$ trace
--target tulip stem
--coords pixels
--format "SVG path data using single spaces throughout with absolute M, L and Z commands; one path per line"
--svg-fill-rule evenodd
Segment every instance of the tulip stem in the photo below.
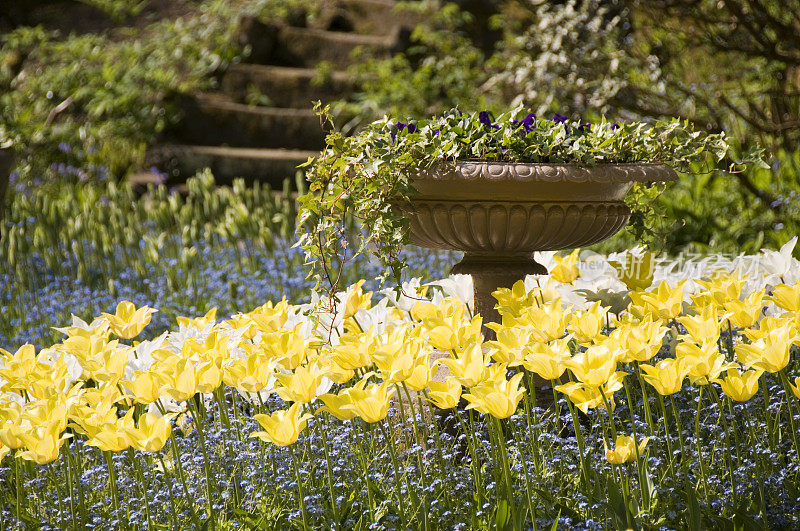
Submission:
M 72 476 L 70 468 L 68 462 L 68 460 L 65 455 L 65 458 L 62 463 L 64 470 L 64 474 L 67 479 L 67 490 L 69 494 L 70 515 L 73 527 L 77 527 L 75 519 L 75 514 L 74 497 Z M 63 446 L 68 447 L 68 442 Z
M 456 407 L 454 411 L 461 427 L 461 431 L 465 434 L 469 433 L 468 437 L 469 443 L 468 443 L 471 456 L 471 466 L 473 473 L 473 478 L 475 485 L 475 493 L 478 499 L 476 499 L 479 510 L 481 510 L 483 503 L 482 494 L 483 490 L 476 450 L 472 438 L 472 432 L 468 431 L 465 423 Z
M 308 524 L 304 493 L 298 467 L 297 460 L 293 443 L 289 445 L 296 480 L 303 525 L 303 529 L 307 531 L 309 528 Z
M 535 415 L 536 401 L 536 389 L 533 376 L 529 373 L 527 378 L 528 382 L 528 395 L 524 401 L 528 430 L 533 452 L 534 463 L 537 475 L 541 475 L 541 458 L 539 453 L 538 440 L 538 422 Z
M 669 429 L 667 416 L 667 412 L 663 397 L 660 393 L 657 393 L 658 401 L 662 414 L 662 418 L 664 429 L 664 435 L 667 447 L 669 457 L 668 462 L 669 470 L 675 480 L 674 455 L 671 438 L 669 433 Z
M 532 531 L 537 531 L 536 516 L 536 507 L 533 501 L 533 498 L 531 494 L 532 489 L 531 484 L 528 467 L 527 466 L 522 452 L 523 444 L 512 420 L 509 425 L 516 443 L 518 451 L 520 452 L 520 457 L 524 474 L 526 492 L 529 508 L 531 512 Z
M 52 466 L 48 464 L 45 469 L 47 475 L 48 473 L 53 484 L 53 488 L 55 489 L 57 495 L 59 511 L 59 520 L 64 522 L 64 511 L 63 500 L 60 487 L 60 483 L 56 477 L 52 469 Z M 119 517 L 119 513 L 115 487 L 115 481 L 112 490 L 117 519 Z
M 687 470 L 688 458 L 686 453 L 683 432 L 683 427 L 681 423 L 680 414 L 675 402 L 673 394 L 669 396 L 677 431 L 679 436 L 679 442 L 681 453 L 681 467 L 686 475 Z
M 16 506 L 15 511 L 16 515 L 17 523 L 21 522 L 22 487 L 21 480 L 20 467 L 19 458 L 14 458 L 15 477 L 16 489 Z
M 158 457 L 161 464 L 162 469 L 164 478 L 164 484 L 166 488 L 169 495 L 170 504 L 174 510 L 168 511 L 172 525 L 172 530 L 177 528 L 176 520 L 175 516 L 177 512 L 177 505 L 176 505 L 173 497 L 172 484 L 169 477 L 166 464 L 163 458 L 163 455 L 159 454 Z
M 209 516 L 213 523 L 215 519 L 215 514 L 213 510 L 213 492 L 211 479 L 210 464 L 207 451 L 204 430 L 204 408 L 202 416 L 199 412 L 202 407 L 202 397 L 199 395 L 195 395 L 194 399 L 187 402 L 193 415 L 195 422 L 195 429 L 198 435 L 201 452 L 203 456 L 203 466 L 206 482 L 206 491 L 208 504 Z
M 518 529 L 518 524 L 516 516 L 516 504 L 509 464 L 501 421 L 496 417 L 492 417 L 495 429 L 495 438 L 499 456 L 502 464 L 502 471 L 506 492 L 506 500 L 514 529 Z
M 798 444 L 797 432 L 795 428 L 793 407 L 792 409 L 792 403 L 796 404 L 794 395 L 790 386 L 790 383 L 783 369 L 782 371 L 778 371 L 779 375 L 787 396 L 787 409 L 789 418 L 790 428 L 795 449 L 796 455 L 800 458 L 800 444 Z
M 370 518 L 373 523 L 375 520 L 375 503 L 372 490 L 370 483 L 369 472 L 368 466 L 361 447 L 359 439 L 355 432 L 355 421 L 351 421 L 353 428 L 350 432 L 353 438 L 353 447 L 358 455 L 359 461 L 362 466 L 369 505 L 370 514 Z
M 770 398 L 767 379 L 767 372 L 763 376 L 763 381 L 761 386 L 763 399 L 763 407 L 766 426 L 767 424 L 767 440 L 770 450 L 774 452 L 773 435 L 773 426 L 769 411 Z
M 119 507 L 118 491 L 116 473 L 111 453 L 108 451 L 104 451 L 103 453 L 109 473 L 109 481 L 112 494 L 112 498 L 115 511 L 115 518 L 120 519 Z
M 648 424 L 651 436 L 653 436 L 655 432 L 655 425 L 652 416 L 649 403 L 649 399 L 644 381 L 639 368 L 639 363 L 637 360 L 634 364 L 634 371 L 637 377 L 643 397 L 643 403 L 645 415 L 645 418 Z
M 152 529 L 153 527 L 148 497 L 141 469 L 138 464 L 135 454 L 132 448 L 128 446 L 128 456 L 134 467 L 137 484 L 137 486 L 145 503 L 145 513 L 148 524 L 148 529 Z
M 184 497 L 193 519 L 199 528 L 203 526 L 196 513 L 193 502 L 189 500 L 190 498 L 181 459 L 181 455 L 174 433 L 170 435 L 171 447 L 179 478 L 183 487 Z M 166 474 L 166 468 L 162 459 L 162 464 Z
M 703 486 L 704 497 L 707 499 L 709 490 L 707 481 L 700 437 L 700 414 L 702 405 L 703 387 L 701 384 L 698 388 L 698 400 L 694 424 L 695 430 L 695 436 L 696 448 L 698 456 L 699 467 Z
M 584 483 L 588 488 L 590 484 L 589 481 L 589 475 L 587 458 L 585 450 L 586 447 L 584 438 L 574 406 L 568 399 L 567 404 L 569 408 L 578 446 L 582 475 Z
M 627 381 L 623 380 L 624 387 L 630 414 L 630 423 L 634 446 L 639 487 L 641 499 L 643 504 L 648 499 L 643 478 L 643 470 L 640 462 L 639 441 L 637 434 L 636 427 L 634 409 L 629 386 Z M 648 504 L 648 511 L 649 509 L 649 502 Z
M 406 528 L 408 520 L 405 511 L 399 485 L 400 470 L 395 448 L 395 443 L 393 438 L 391 425 L 389 425 L 388 434 L 383 422 L 378 422 L 379 429 L 382 431 L 384 438 L 389 447 L 396 485 L 398 509 L 400 518 L 400 528 Z M 404 470 L 403 476 L 408 494 L 414 496 L 409 484 L 407 474 Z
M 327 435 L 324 429 L 318 424 L 317 420 L 322 421 L 322 418 L 315 418 L 314 428 L 322 438 L 325 457 L 328 480 L 329 493 L 331 501 L 331 508 L 333 515 L 333 519 L 339 524 L 338 512 L 337 507 L 334 488 L 332 467 L 330 455 L 329 445 L 327 439 Z

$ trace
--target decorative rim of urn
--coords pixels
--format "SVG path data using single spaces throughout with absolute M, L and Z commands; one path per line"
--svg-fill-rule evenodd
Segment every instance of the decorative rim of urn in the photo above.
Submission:
M 652 164 L 600 164 L 591 166 L 571 164 L 513 163 L 489 161 L 464 161 L 441 167 L 434 167 L 415 175 L 412 184 L 419 193 L 411 198 L 407 213 L 410 219 L 410 242 L 424 247 L 465 251 L 469 255 L 501 260 L 514 256 L 528 256 L 536 250 L 556 250 L 587 246 L 610 237 L 624 226 L 631 214 L 624 202 L 625 194 L 635 182 L 660 182 L 677 180 L 677 173 L 668 166 Z

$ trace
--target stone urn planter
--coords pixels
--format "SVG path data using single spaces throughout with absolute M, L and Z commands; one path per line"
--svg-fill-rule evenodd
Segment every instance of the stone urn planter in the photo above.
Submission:
M 590 166 L 562 164 L 481 162 L 460 162 L 445 168 L 432 169 L 414 176 L 413 184 L 419 193 L 412 198 L 409 210 L 411 243 L 428 248 L 458 250 L 465 252 L 463 259 L 453 267 L 452 272 L 473 276 L 476 312 L 482 315 L 485 322 L 498 322 L 500 318 L 491 293 L 499 287 L 509 287 L 529 274 L 547 274 L 546 268 L 534 261 L 532 253 L 536 251 L 568 249 L 590 245 L 612 236 L 626 224 L 631 213 L 624 201 L 625 194 L 635 182 L 651 183 L 677 180 L 677 174 L 668 166 L 649 164 L 605 164 Z

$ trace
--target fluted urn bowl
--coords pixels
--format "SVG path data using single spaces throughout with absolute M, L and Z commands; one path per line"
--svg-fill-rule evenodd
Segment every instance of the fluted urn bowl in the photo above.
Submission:
M 464 259 L 453 268 L 453 272 L 471 274 L 475 285 L 475 309 L 490 321 L 497 318 L 491 293 L 498 287 L 509 287 L 527 274 L 545 274 L 547 270 L 532 259 L 533 251 L 566 249 L 585 246 L 604 240 L 619 231 L 629 219 L 630 211 L 624 202 L 625 195 L 635 182 L 651 183 L 677 180 L 677 175 L 670 167 L 651 164 L 604 164 L 589 166 L 566 164 L 512 163 L 478 161 L 442 165 L 414 175 L 413 186 L 419 193 L 412 198 L 408 211 L 411 243 L 428 248 L 465 251 Z

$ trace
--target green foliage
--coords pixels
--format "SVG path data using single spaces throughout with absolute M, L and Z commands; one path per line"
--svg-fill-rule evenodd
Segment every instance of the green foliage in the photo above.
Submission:
M 409 48 L 388 58 L 376 58 L 365 53 L 349 71 L 361 88 L 353 101 L 340 106 L 348 115 L 360 114 L 360 124 L 367 123 L 385 113 L 396 116 L 405 116 L 419 119 L 456 107 L 471 110 L 489 108 L 493 99 L 487 95 L 478 93 L 478 86 L 489 77 L 483 68 L 485 56 L 464 33 L 463 27 L 472 20 L 471 15 L 450 2 L 438 10 L 433 2 L 400 2 L 402 8 L 416 13 L 423 21 L 412 30 Z
M 197 242 L 201 240 L 212 246 L 221 246 L 225 242 L 245 240 L 258 247 L 271 248 L 275 238 L 287 238 L 294 232 L 295 202 L 286 194 L 276 194 L 267 186 L 261 186 L 257 181 L 250 189 L 239 179 L 230 187 L 217 187 L 210 172 L 206 171 L 186 181 L 186 195 L 168 191 L 166 187 L 149 187 L 145 196 L 139 199 L 129 183 L 103 182 L 71 183 L 57 180 L 37 188 L 31 192 L 13 194 L 5 224 L 0 227 L 0 255 L 5 266 L 16 272 L 16 277 L 22 282 L 29 280 L 26 268 L 33 256 L 41 257 L 54 275 L 77 271 L 77 278 L 91 284 L 94 279 L 104 283 L 116 277 L 116 267 L 133 267 L 142 275 L 148 263 L 157 263 L 166 257 L 181 258 Z M 106 273 L 102 278 L 92 279 L 91 271 Z M 107 257 L 120 255 L 124 258 L 118 262 Z
M 91 6 L 103 11 L 116 20 L 123 20 L 127 17 L 139 14 L 147 4 L 149 0 L 79 0 L 80 2 Z
M 83 170 L 89 163 L 108 166 L 112 175 L 121 176 L 130 168 L 141 162 L 146 146 L 154 141 L 158 133 L 179 118 L 179 111 L 169 103 L 171 94 L 204 88 L 211 82 L 210 73 L 232 61 L 239 51 L 231 44 L 235 25 L 231 7 L 217 1 L 207 1 L 197 8 L 197 13 L 188 19 L 162 20 L 152 24 L 142 31 L 122 28 L 108 34 L 72 35 L 65 37 L 38 27 L 21 27 L 1 37 L 0 69 L 0 104 L 5 110 L 0 127 L 13 142 L 20 162 L 21 180 L 53 177 L 50 166 L 61 161 Z M 70 146 L 70 152 L 65 154 L 64 145 Z
M 727 154 L 728 146 L 724 134 L 711 135 L 696 131 L 687 123 L 675 120 L 650 124 L 630 122 L 611 124 L 604 120 L 592 125 L 569 121 L 562 117 L 557 120 L 537 119 L 531 114 L 525 116 L 519 107 L 493 120 L 487 111 L 468 115 L 454 109 L 440 116 L 407 124 L 385 117 L 372 123 L 357 135 L 347 137 L 336 131 L 328 135 L 326 148 L 318 158 L 308 162 L 309 193 L 299 199 L 302 206 L 298 220 L 300 243 L 305 249 L 318 288 L 324 281 L 334 291 L 345 263 L 364 251 L 371 252 L 387 266 L 386 275 L 393 274 L 398 284 L 404 263 L 399 257 L 402 246 L 408 243 L 407 222 L 400 208 L 414 194 L 412 176 L 432 166 L 466 160 L 496 160 L 532 163 L 571 163 L 585 165 L 608 163 L 646 163 L 663 164 L 688 172 L 692 163 L 710 158 L 718 162 Z M 347 222 L 351 217 L 367 230 L 359 232 L 354 243 L 348 239 Z M 322 120 L 333 126 L 329 109 L 316 106 Z

